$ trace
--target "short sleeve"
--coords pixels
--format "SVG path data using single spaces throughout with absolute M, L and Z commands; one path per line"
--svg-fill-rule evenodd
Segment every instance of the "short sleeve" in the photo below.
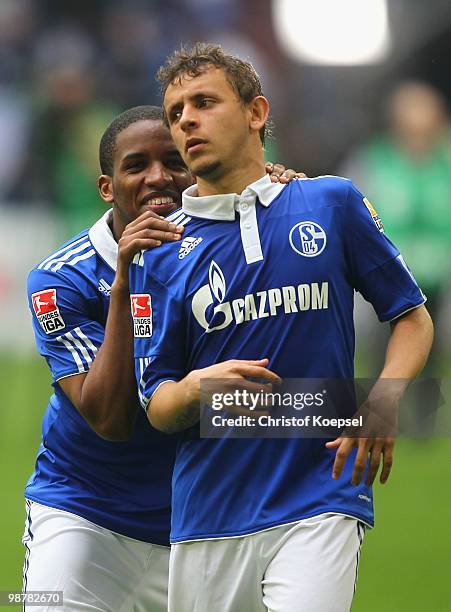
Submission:
M 144 260 L 143 265 L 132 265 L 130 269 L 130 290 L 131 310 L 134 332 L 135 371 L 141 405 L 146 410 L 151 398 L 160 385 L 168 381 L 179 381 L 185 374 L 186 326 L 183 297 L 177 294 L 177 287 L 169 288 L 152 274 L 148 272 L 148 266 Z
M 38 351 L 46 360 L 52 373 L 54 381 L 76 374 L 83 373 L 88 371 L 104 339 L 104 326 L 91 318 L 87 299 L 73 283 L 63 275 L 59 275 L 52 272 L 35 269 L 30 274 L 28 280 L 28 297 L 36 343 Z
M 373 305 L 380 321 L 389 321 L 424 303 L 426 299 L 410 270 L 396 247 L 385 234 L 382 222 L 372 204 L 350 183 L 346 206 L 343 217 L 343 231 L 352 283 L 355 289 L 361 293 L 363 297 Z

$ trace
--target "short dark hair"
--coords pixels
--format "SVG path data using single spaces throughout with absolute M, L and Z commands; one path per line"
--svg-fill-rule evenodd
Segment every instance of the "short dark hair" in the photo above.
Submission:
M 161 107 L 146 105 L 131 108 L 118 115 L 108 126 L 102 136 L 99 147 L 99 161 L 102 174 L 112 176 L 113 172 L 115 147 L 118 134 L 134 123 L 143 120 L 151 120 L 163 122 L 163 113 Z
M 158 71 L 156 77 L 160 84 L 163 98 L 169 85 L 176 82 L 180 83 L 183 75 L 194 77 L 198 76 L 212 66 L 223 70 L 228 81 L 243 104 L 249 103 L 257 96 L 263 95 L 260 78 L 251 63 L 230 54 L 225 53 L 221 46 L 216 44 L 196 42 L 192 47 L 182 47 L 169 56 L 165 63 Z M 269 127 L 266 123 L 260 130 L 260 137 L 263 145 L 265 142 L 265 136 L 269 135 Z M 164 120 L 167 124 L 167 119 L 165 115 Z

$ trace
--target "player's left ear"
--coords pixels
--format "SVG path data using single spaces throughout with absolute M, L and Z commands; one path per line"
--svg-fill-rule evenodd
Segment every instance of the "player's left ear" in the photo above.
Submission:
M 257 96 L 249 103 L 250 119 L 250 129 L 258 133 L 265 124 L 268 119 L 269 113 L 269 103 L 267 99 L 263 96 Z
M 98 187 L 99 193 L 101 197 L 106 203 L 110 204 L 114 201 L 113 192 L 112 177 L 105 175 L 100 175 L 98 179 Z

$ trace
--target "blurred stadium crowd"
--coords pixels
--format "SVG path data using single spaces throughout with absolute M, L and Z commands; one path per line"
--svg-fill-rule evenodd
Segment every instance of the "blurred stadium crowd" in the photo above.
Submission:
M 391 0 L 391 23 L 400 32 L 390 60 L 381 66 L 346 68 L 300 64 L 285 56 L 275 34 L 272 19 L 277 0 L 92 0 L 88 3 L 71 0 L 1 0 L 0 7 L 0 215 L 2 242 L 0 249 L 0 311 L 5 322 L 0 333 L 0 347 L 28 348 L 33 346 L 26 310 L 24 280 L 27 270 L 57 244 L 93 222 L 103 212 L 96 186 L 98 167 L 97 155 L 99 138 L 109 121 L 124 108 L 144 103 L 159 104 L 160 98 L 154 74 L 168 53 L 182 43 L 209 40 L 222 43 L 226 49 L 250 59 L 262 76 L 275 124 L 275 138 L 268 146 L 267 157 L 310 174 L 340 174 L 352 178 L 371 200 L 385 223 L 387 234 L 396 242 L 429 298 L 429 307 L 439 323 L 442 347 L 451 346 L 451 333 L 446 314 L 450 310 L 451 246 L 451 137 L 449 111 L 451 88 L 442 53 L 450 50 L 451 13 L 448 28 L 438 27 L 441 11 L 430 11 L 418 0 Z M 370 339 L 378 336 L 366 314 L 361 314 L 361 325 Z M 421 30 L 428 23 L 429 31 L 437 34 L 428 41 Z M 411 41 L 403 31 L 403 25 L 413 33 Z M 444 6 L 441 0 L 434 0 L 438 8 Z

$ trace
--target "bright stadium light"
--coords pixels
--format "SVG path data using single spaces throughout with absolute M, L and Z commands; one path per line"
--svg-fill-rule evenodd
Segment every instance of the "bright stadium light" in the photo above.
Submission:
M 390 47 L 390 36 L 386 0 L 273 0 L 273 18 L 276 34 L 283 49 L 291 58 L 314 64 L 343 65 L 357 65 L 381 62 L 388 54 Z

